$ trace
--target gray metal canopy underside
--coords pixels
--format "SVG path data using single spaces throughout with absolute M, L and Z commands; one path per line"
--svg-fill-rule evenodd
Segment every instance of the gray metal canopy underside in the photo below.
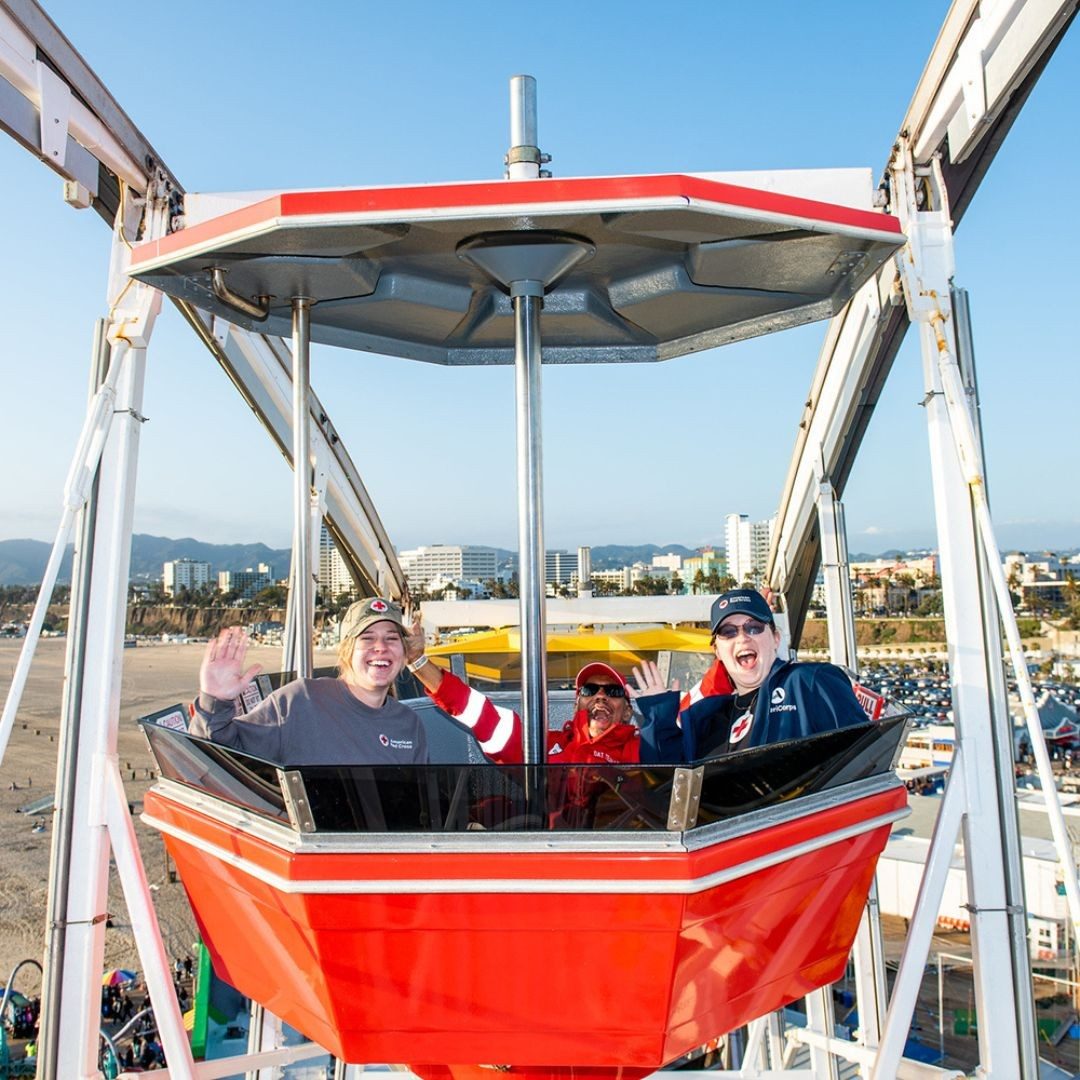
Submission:
M 284 193 L 180 231 L 134 252 L 132 276 L 252 330 L 286 335 L 290 330 L 293 296 L 312 297 L 311 336 L 315 342 L 458 366 L 514 362 L 513 307 L 504 283 L 493 281 L 467 252 L 480 240 L 543 247 L 557 237 L 575 239 L 593 250 L 546 291 L 542 320 L 544 361 L 563 363 L 658 361 L 834 315 L 903 240 L 896 221 L 888 215 L 683 175 L 433 185 L 425 187 Z M 247 299 L 271 297 L 266 321 L 253 318 L 214 296 L 210 268 L 225 269 L 227 289 Z

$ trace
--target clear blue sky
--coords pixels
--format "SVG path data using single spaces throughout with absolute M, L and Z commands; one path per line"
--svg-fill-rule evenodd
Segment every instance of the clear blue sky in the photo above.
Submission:
M 558 176 L 725 169 L 867 166 L 879 174 L 947 8 L 944 2 L 916 2 L 891 29 L 888 10 L 860 4 L 563 2 L 525 8 L 489 3 L 311 3 L 145 5 L 106 17 L 82 0 L 54 0 L 45 7 L 190 191 L 420 182 L 499 177 L 508 140 L 507 80 L 520 71 L 538 77 L 540 142 Z M 699 542 L 722 540 L 724 514 L 738 510 L 760 519 L 775 511 L 824 329 L 823 324 L 660 364 L 554 367 L 544 373 L 546 545 Z M 1080 233 L 1072 190 L 1080 170 L 1074 103 L 1080 99 L 1080 30 L 1071 31 L 1000 152 L 958 233 L 958 282 L 971 290 L 991 492 L 1002 545 L 1028 548 L 1080 546 L 1076 432 L 1080 387 L 1074 264 Z M 61 491 L 84 408 L 92 322 L 103 312 L 109 233 L 97 216 L 65 206 L 56 176 L 7 138 L 0 140 L 0 221 L 6 257 L 0 267 L 4 436 L 0 491 L 0 538 L 51 538 L 59 517 Z M 516 545 L 512 369 L 453 369 L 316 347 L 312 380 L 361 472 L 392 539 L 400 548 L 432 542 Z M 210 357 L 167 304 L 150 350 L 135 530 L 221 542 L 290 542 L 290 477 L 284 463 Z M 935 544 L 918 349 L 908 335 L 845 495 L 852 552 Z M 735 403 L 746 422 L 740 450 L 722 450 L 715 422 Z

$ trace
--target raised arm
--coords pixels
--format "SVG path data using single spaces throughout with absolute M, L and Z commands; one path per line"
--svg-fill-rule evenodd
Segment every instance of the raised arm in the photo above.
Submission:
M 406 641 L 406 653 L 410 669 L 437 705 L 477 740 L 484 755 L 495 764 L 517 764 L 523 762 L 522 724 L 519 716 L 512 710 L 495 705 L 489 698 L 431 662 L 425 655 L 425 636 L 419 619 L 415 619 Z
M 248 643 L 248 636 L 241 628 L 233 627 L 224 630 L 207 644 L 200 669 L 199 688 L 189 729 L 191 734 L 219 742 L 271 760 L 277 760 L 281 753 L 280 720 L 272 699 L 262 702 L 253 713 L 237 718 L 234 702 L 248 687 L 261 669 L 260 664 L 244 668 Z
M 633 683 L 628 684 L 629 691 L 642 716 L 640 746 L 640 759 L 643 764 L 683 763 L 686 759 L 677 691 L 669 690 L 655 662 L 645 661 L 632 672 Z
M 208 642 L 200 668 L 199 683 L 200 694 L 204 694 L 219 701 L 232 701 L 243 693 L 262 669 L 260 665 L 253 665 L 245 670 L 244 665 L 248 644 L 248 635 L 242 628 L 232 627 L 221 631 L 218 636 Z

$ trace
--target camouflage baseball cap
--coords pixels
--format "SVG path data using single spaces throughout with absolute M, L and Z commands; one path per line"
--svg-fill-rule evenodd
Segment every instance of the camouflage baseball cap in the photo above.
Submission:
M 344 641 L 357 636 L 370 626 L 378 622 L 387 621 L 398 627 L 404 637 L 407 633 L 401 607 L 392 601 L 379 597 L 373 597 L 356 602 L 349 607 L 342 620 L 340 628 L 340 639 Z

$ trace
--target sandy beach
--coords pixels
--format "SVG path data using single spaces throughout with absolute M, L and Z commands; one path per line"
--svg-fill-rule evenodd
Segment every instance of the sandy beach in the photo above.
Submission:
M 34 817 L 15 812 L 35 800 L 54 792 L 66 642 L 60 638 L 40 641 L 7 751 L 0 766 L 0 820 L 5 825 L 0 840 L 3 873 L 0 877 L 0 985 L 16 964 L 27 957 L 42 961 L 45 939 L 45 919 L 52 823 L 51 810 Z M 145 827 L 139 819 L 144 793 L 152 782 L 152 761 L 135 718 L 192 697 L 203 647 L 195 644 L 144 644 L 124 651 L 118 755 L 128 799 L 134 804 L 136 829 L 166 949 L 170 956 L 188 954 L 197 932 L 181 884 L 168 881 L 163 845 L 157 833 Z M 104 966 L 143 969 L 130 929 L 121 887 L 114 873 L 110 881 L 108 907 L 113 926 L 106 931 Z M 0 640 L 0 699 L 5 699 L 22 645 L 22 640 Z M 254 647 L 248 655 L 268 671 L 280 670 L 281 656 L 279 648 Z M 38 970 L 29 966 L 18 973 L 17 988 L 30 996 L 39 992 Z M 34 832 L 35 824 L 44 824 L 44 831 Z

